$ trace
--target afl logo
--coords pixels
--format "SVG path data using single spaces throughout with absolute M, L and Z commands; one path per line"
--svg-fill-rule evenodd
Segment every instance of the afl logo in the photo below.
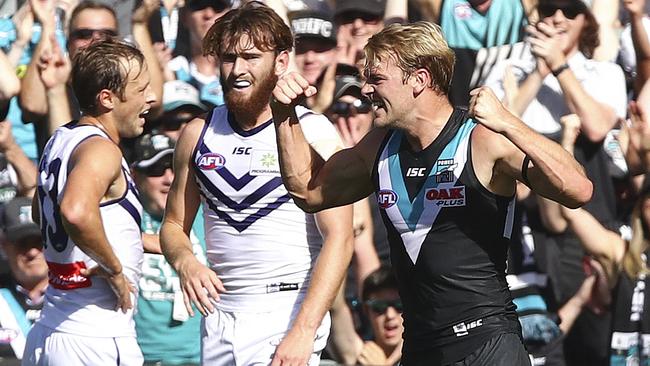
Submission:
M 394 191 L 390 190 L 380 190 L 377 194 L 378 205 L 383 209 L 387 209 L 394 205 L 397 201 L 398 200 L 398 196 Z
M 222 168 L 225 164 L 225 158 L 221 155 L 217 153 L 207 153 L 200 156 L 198 163 L 198 167 L 202 170 L 217 170 Z

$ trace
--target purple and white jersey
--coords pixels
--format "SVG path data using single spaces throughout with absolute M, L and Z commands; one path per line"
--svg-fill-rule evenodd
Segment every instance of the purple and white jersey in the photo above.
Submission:
M 121 311 L 116 311 L 116 297 L 105 279 L 98 277 L 87 278 L 79 274 L 81 269 L 98 265 L 76 245 L 64 230 L 59 206 L 66 187 L 69 160 L 75 148 L 86 139 L 95 136 L 108 137 L 104 132 L 95 126 L 76 124 L 72 122 L 57 129 L 52 138 L 48 141 L 39 164 L 38 195 L 40 206 L 40 225 L 45 242 L 44 253 L 49 269 L 49 284 L 39 323 L 45 326 L 62 332 L 93 337 L 105 337 L 136 336 L 131 309 L 125 314 Z M 122 264 L 124 273 L 133 285 L 137 285 L 140 276 L 143 254 L 140 226 L 142 207 L 126 161 L 122 157 L 122 170 L 128 186 L 121 198 L 101 203 L 99 208 L 105 233 L 114 252 Z
M 193 153 L 193 167 L 202 198 L 208 264 L 217 274 L 228 291 L 220 295 L 221 300 L 217 306 L 226 311 L 240 311 L 244 309 L 269 309 L 269 304 L 261 299 L 281 298 L 290 299 L 304 293 L 309 283 L 311 270 L 322 246 L 322 240 L 313 216 L 304 212 L 296 206 L 284 186 L 280 174 L 275 128 L 272 119 L 249 131 L 242 131 L 225 106 L 214 108 Z M 298 106 L 297 111 L 303 131 L 308 141 L 327 159 L 340 144 L 340 138 L 331 123 L 325 117 Z

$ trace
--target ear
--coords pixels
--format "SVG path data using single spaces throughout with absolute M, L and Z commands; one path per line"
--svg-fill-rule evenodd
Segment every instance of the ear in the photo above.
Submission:
M 98 94 L 96 98 L 97 98 L 97 106 L 108 110 L 113 110 L 115 107 L 114 98 L 117 98 L 117 96 L 107 89 L 102 89 Z
M 424 91 L 424 90 L 432 85 L 432 80 L 431 75 L 429 71 L 423 68 L 419 68 L 413 72 L 409 80 L 410 85 L 414 88 L 414 94 L 417 95 Z
M 289 66 L 289 52 L 285 50 L 281 52 L 276 56 L 275 61 L 275 70 L 274 70 L 276 75 L 279 76 L 285 73 L 287 70 Z

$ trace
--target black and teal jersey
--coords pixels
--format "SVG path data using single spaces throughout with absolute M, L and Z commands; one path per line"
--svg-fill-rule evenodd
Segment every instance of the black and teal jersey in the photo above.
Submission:
M 391 250 L 391 261 L 395 270 L 404 307 L 405 334 L 404 355 L 425 353 L 432 355 L 432 364 L 452 362 L 462 359 L 494 335 L 507 332 L 520 332 L 513 304 L 506 280 L 506 260 L 513 224 L 515 199 L 490 193 L 478 180 L 472 166 L 471 136 L 476 124 L 464 110 L 456 109 L 443 129 L 431 145 L 419 152 L 412 152 L 402 131 L 390 130 L 379 150 L 373 175 L 379 207 L 386 226 Z

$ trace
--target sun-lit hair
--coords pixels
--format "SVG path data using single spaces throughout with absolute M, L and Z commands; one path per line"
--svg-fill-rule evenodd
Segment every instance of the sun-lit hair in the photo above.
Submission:
M 203 54 L 218 57 L 225 52 L 240 51 L 236 49 L 242 36 L 247 36 L 249 44 L 242 46 L 247 48 L 253 45 L 261 51 L 274 51 L 278 53 L 285 51 L 290 51 L 293 47 L 293 36 L 289 27 L 275 11 L 258 1 L 251 1 L 237 8 L 233 9 L 217 20 L 208 31 L 203 40 Z
M 430 22 L 422 21 L 410 24 L 391 24 L 370 38 L 364 49 L 366 58 L 364 70 L 365 75 L 372 69 L 376 67 L 382 61 L 391 58 L 395 61 L 397 67 L 403 71 L 404 83 L 417 69 L 424 68 L 431 74 L 432 82 L 430 87 L 446 95 L 449 95 L 455 60 L 455 54 L 449 47 L 443 36 L 440 26 Z
M 650 237 L 650 233 L 647 226 L 644 222 L 643 217 L 643 210 L 650 207 L 647 202 L 650 197 L 650 192 L 645 192 L 637 201 L 632 212 L 630 220 L 632 231 L 632 237 L 628 244 L 628 247 L 623 258 L 622 264 L 623 270 L 630 278 L 637 278 L 641 274 L 648 274 L 650 271 L 643 260 L 641 255 L 648 247 Z
M 71 83 L 74 92 L 82 112 L 93 115 L 97 112 L 97 96 L 101 90 L 106 89 L 112 91 L 123 101 L 125 88 L 130 77 L 138 77 L 143 70 L 143 66 L 145 62 L 143 54 L 131 44 L 110 38 L 108 39 L 95 41 L 85 48 L 76 53 L 72 60 Z M 129 63 L 133 60 L 139 66 L 136 70 L 129 68 Z M 133 76 L 129 75 L 134 71 L 138 73 Z

